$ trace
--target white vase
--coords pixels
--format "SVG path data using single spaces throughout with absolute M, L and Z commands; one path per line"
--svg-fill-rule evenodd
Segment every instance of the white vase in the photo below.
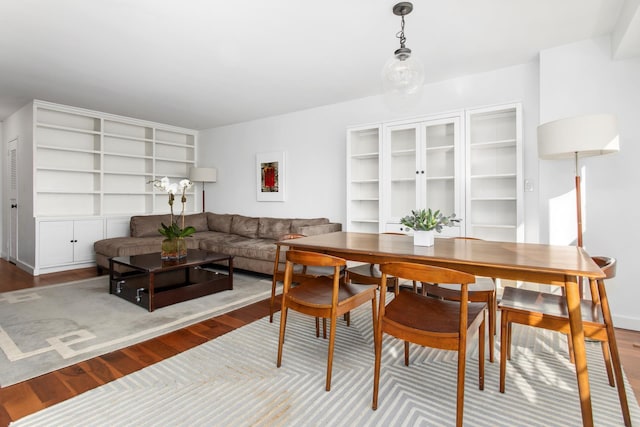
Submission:
M 414 231 L 414 245 L 419 246 L 434 246 L 434 230 L 429 230 L 427 231 Z

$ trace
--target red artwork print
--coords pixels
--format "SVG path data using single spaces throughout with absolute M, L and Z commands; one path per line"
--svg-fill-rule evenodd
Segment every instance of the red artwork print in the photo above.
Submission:
M 262 171 L 262 192 L 278 192 L 278 162 L 271 162 L 269 163 L 262 163 L 261 167 Z

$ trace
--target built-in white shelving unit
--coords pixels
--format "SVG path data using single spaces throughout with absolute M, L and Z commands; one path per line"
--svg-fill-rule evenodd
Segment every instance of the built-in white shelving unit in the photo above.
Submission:
M 175 180 L 188 177 L 189 167 L 195 165 L 196 131 L 178 128 L 37 101 L 34 105 L 35 129 L 34 136 L 35 181 L 34 198 L 35 216 L 104 215 L 102 216 L 152 213 L 166 210 L 167 196 L 154 190 L 148 181 L 165 176 Z M 187 210 L 195 211 L 195 199 L 191 190 Z
M 36 219 L 36 252 L 34 272 L 39 273 L 78 267 L 93 263 L 93 242 L 104 237 L 114 237 L 126 233 L 130 215 L 169 212 L 168 195 L 155 189 L 150 181 L 167 176 L 174 182 L 187 177 L 191 166 L 195 166 L 197 131 L 36 100 L 33 104 L 33 158 L 34 170 L 33 193 L 33 215 Z M 193 188 L 188 192 L 186 212 L 195 212 L 196 197 Z
M 467 150 L 467 213 L 467 235 L 479 238 L 504 241 L 522 241 L 524 236 L 522 200 L 523 200 L 521 137 L 521 113 L 519 104 L 471 110 L 466 111 L 466 120 L 468 124 L 466 136 Z
M 443 236 L 465 236 L 504 241 L 520 241 L 524 240 L 522 204 L 522 153 L 521 108 L 518 103 L 452 112 L 435 116 L 421 117 L 347 129 L 347 230 L 370 232 L 404 231 L 399 219 L 415 209 L 427 208 L 438 209 L 446 215 L 454 213 L 463 220 L 459 227 L 444 228 Z
M 346 228 L 351 231 L 368 232 L 377 232 L 380 227 L 380 180 L 381 160 L 380 156 L 381 146 L 381 127 L 377 125 L 352 128 L 347 132 L 347 201 L 348 205 L 347 212 L 347 223 Z

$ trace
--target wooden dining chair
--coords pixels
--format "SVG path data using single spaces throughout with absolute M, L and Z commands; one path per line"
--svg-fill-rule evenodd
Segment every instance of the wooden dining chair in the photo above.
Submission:
M 347 281 L 348 280 L 354 283 L 379 285 L 382 273 L 381 273 L 379 264 L 374 264 L 369 263 L 365 264 L 361 264 L 353 267 L 346 268 Z M 392 288 L 397 296 L 399 290 L 399 280 L 392 276 L 388 276 L 388 287 Z M 382 234 L 407 236 L 404 233 L 388 232 L 382 233 Z M 414 280 L 413 284 L 414 292 L 417 292 L 417 284 Z
M 280 259 L 282 248 L 281 241 L 284 241 L 298 238 L 307 237 L 303 234 L 292 233 L 283 235 L 277 243 L 276 241 L 276 249 L 274 265 L 274 270 L 272 278 L 272 283 L 270 303 L 270 315 L 269 320 L 271 324 L 273 321 L 273 315 L 275 311 L 276 291 L 278 282 L 283 282 L 284 278 L 284 270 L 280 264 Z M 305 270 L 298 272 L 302 274 L 306 274 L 306 268 Z
M 495 338 L 497 327 L 497 292 L 496 279 L 487 277 L 476 277 L 475 283 L 469 285 L 468 292 L 468 297 L 470 302 L 483 302 L 487 304 L 488 310 L 489 336 L 489 359 L 493 364 L 494 360 Z M 460 296 L 460 291 L 454 286 L 444 285 L 433 283 L 422 283 L 422 294 L 454 300 L 459 300 Z M 454 237 L 454 239 L 467 240 L 481 240 L 481 239 L 470 237 Z
M 506 371 L 506 360 L 511 358 L 512 323 L 516 323 L 560 332 L 569 335 L 570 329 L 566 299 L 563 295 L 535 291 L 512 287 L 505 287 L 503 295 L 498 307 L 501 313 L 500 391 L 505 393 Z M 606 291 L 604 279 L 590 280 L 591 300 L 581 299 L 581 310 L 585 337 L 601 342 L 603 356 L 609 383 L 617 388 L 625 426 L 630 426 L 631 422 L 618 349 Z M 607 257 L 593 257 L 594 262 L 600 267 L 607 279 L 614 278 L 616 269 L 616 259 Z M 570 358 L 573 363 L 573 349 L 569 343 Z
M 337 318 L 354 309 L 367 301 L 371 301 L 372 311 L 372 323 L 375 332 L 376 310 L 376 285 L 360 285 L 343 282 L 341 275 L 341 267 L 346 265 L 346 260 L 320 253 L 291 250 L 287 251 L 281 312 L 277 362 L 277 368 L 281 365 L 288 310 L 292 309 L 301 313 L 318 318 L 328 318 L 330 322 L 330 329 L 327 360 L 326 391 L 330 391 L 334 347 L 337 323 Z M 297 286 L 292 287 L 293 273 L 296 265 L 311 267 L 334 267 L 333 277 L 324 276 L 303 278 Z
M 378 322 L 375 331 L 375 366 L 374 370 L 373 409 L 377 409 L 382 350 L 383 332 L 405 341 L 404 348 L 405 365 L 409 365 L 409 342 L 423 346 L 458 351 L 456 426 L 462 426 L 464 403 L 464 388 L 467 346 L 469 340 L 478 332 L 479 368 L 479 389 L 484 390 L 485 314 L 487 303 L 470 303 L 468 297 L 468 285 L 475 282 L 475 276 L 454 270 L 420 264 L 400 262 L 381 264 L 382 275 Z M 428 297 L 404 289 L 390 302 L 386 305 L 387 275 L 404 279 L 433 283 L 456 284 L 461 288 L 459 301 Z
M 270 315 L 269 320 L 271 324 L 273 321 L 273 315 L 275 311 L 277 283 L 284 281 L 284 269 L 280 269 L 280 256 L 282 252 L 282 246 L 280 242 L 283 241 L 305 237 L 307 235 L 296 233 L 290 233 L 282 236 L 280 240 L 276 244 L 276 251 L 274 265 L 274 272 L 272 278 L 272 285 L 270 303 Z M 325 269 L 316 269 L 313 271 L 308 271 L 306 266 L 302 266 L 298 271 L 294 271 L 293 276 L 292 283 L 297 283 L 301 280 L 308 277 L 316 277 L 320 275 L 328 275 L 332 274 L 332 270 L 324 268 Z M 320 336 L 320 321 L 318 317 L 315 320 L 316 338 Z M 326 338 L 326 319 L 322 318 L 322 322 L 323 338 Z

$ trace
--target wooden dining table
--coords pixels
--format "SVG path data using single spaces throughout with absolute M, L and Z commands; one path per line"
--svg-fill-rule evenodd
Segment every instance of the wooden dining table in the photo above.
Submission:
M 281 245 L 293 249 L 324 253 L 350 260 L 369 263 L 412 262 L 450 268 L 481 276 L 561 286 L 565 288 L 572 342 L 575 355 L 575 365 L 583 422 L 583 426 L 593 426 L 593 417 L 580 303 L 579 278 L 605 278 L 604 274 L 582 247 L 460 239 L 436 238 L 434 247 L 414 246 L 412 236 L 373 233 L 335 232 L 326 234 L 282 241 Z

